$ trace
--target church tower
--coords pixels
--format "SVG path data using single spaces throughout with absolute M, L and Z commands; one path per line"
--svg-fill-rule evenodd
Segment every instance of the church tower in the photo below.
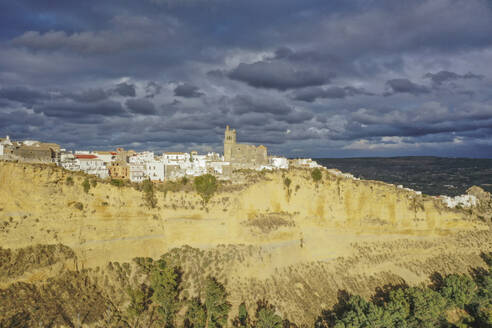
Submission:
M 233 147 L 236 143 L 236 130 L 234 129 L 231 130 L 228 125 L 226 127 L 224 141 L 224 160 L 227 161 L 231 161 L 232 157 L 232 151 Z

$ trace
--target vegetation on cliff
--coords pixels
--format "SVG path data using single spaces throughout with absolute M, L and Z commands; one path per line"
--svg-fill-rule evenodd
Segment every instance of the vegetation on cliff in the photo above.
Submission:
M 217 328 L 229 326 L 245 328 L 253 327 L 266 328 L 295 327 L 295 323 L 282 318 L 281 313 L 267 300 L 260 299 L 254 308 L 249 308 L 242 302 L 237 309 L 232 310 L 228 292 L 222 283 L 210 276 L 206 278 L 197 296 L 189 297 L 182 279 L 184 272 L 164 255 L 157 261 L 147 258 L 135 258 L 135 272 L 128 263 L 112 263 L 105 269 L 115 285 L 107 285 L 108 278 L 101 279 L 99 270 L 66 271 L 43 282 L 15 282 L 0 291 L 0 327 L 29 327 L 35 325 L 49 326 L 54 325 L 77 326 L 83 325 L 113 327 L 158 327 Z M 477 268 L 471 270 L 469 274 L 432 275 L 430 286 L 390 285 L 378 288 L 370 300 L 357 295 L 350 295 L 346 292 L 339 291 L 338 301 L 331 309 L 322 311 L 314 324 L 316 328 L 402 327 L 491 327 L 492 323 L 492 254 L 482 255 L 489 269 Z M 17 277 L 24 272 L 42 268 L 74 256 L 67 246 L 46 245 L 14 251 L 2 250 L 2 263 L 3 281 Z M 14 262 L 19 264 L 19 270 L 10 270 Z
M 196 192 L 201 196 L 205 204 L 209 201 L 215 192 L 217 191 L 218 185 L 217 179 L 213 175 L 209 174 L 204 174 L 206 175 L 199 176 L 194 179 L 194 184 Z

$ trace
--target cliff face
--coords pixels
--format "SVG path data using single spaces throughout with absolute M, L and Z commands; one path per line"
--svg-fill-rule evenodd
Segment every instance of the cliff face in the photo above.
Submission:
M 235 306 L 243 299 L 252 304 L 260 297 L 267 297 L 287 316 L 311 322 L 321 309 L 334 303 L 338 289 L 370 296 L 376 286 L 404 281 L 411 284 L 422 282 L 434 271 L 463 272 L 470 266 L 481 266 L 480 252 L 492 250 L 490 230 L 481 212 L 445 208 L 439 200 L 376 181 L 354 180 L 337 176 L 324 171 L 321 181 L 314 183 L 309 170 L 294 170 L 251 174 L 244 184 L 224 187 L 205 205 L 198 194 L 192 191 L 156 192 L 157 205 L 154 209 L 146 206 L 143 193 L 132 188 L 100 183 L 84 192 L 82 182 L 86 177 L 49 166 L 0 162 L 0 247 L 16 249 L 37 244 L 64 244 L 74 251 L 74 256 L 59 261 L 61 267 L 42 271 L 41 279 L 37 268 L 27 269 L 22 275 L 4 277 L 0 282 L 4 287 L 15 283 L 47 279 L 60 270 L 105 267 L 109 261 L 128 262 L 137 257 L 158 257 L 171 250 L 181 258 L 178 264 L 195 273 L 185 278 L 190 294 L 196 293 L 200 281 L 208 274 L 216 275 L 231 291 Z M 67 185 L 67 177 L 72 177 L 73 185 Z

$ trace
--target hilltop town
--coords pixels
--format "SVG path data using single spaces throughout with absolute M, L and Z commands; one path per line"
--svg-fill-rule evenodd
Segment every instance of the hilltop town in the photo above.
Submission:
M 312 159 L 300 159 L 290 160 L 284 157 L 274 156 L 268 156 L 268 147 L 237 143 L 237 131 L 226 126 L 224 137 L 224 150 L 223 154 L 212 152 L 201 154 L 195 151 L 187 152 L 164 152 L 160 154 L 149 151 L 138 152 L 121 148 L 108 151 L 93 151 L 81 150 L 69 151 L 54 143 L 48 143 L 31 140 L 19 141 L 11 140 L 8 136 L 0 139 L 0 159 L 30 163 L 53 163 L 71 171 L 80 171 L 97 176 L 103 179 L 107 178 L 129 180 L 137 183 L 149 179 L 155 182 L 177 179 L 188 176 L 192 177 L 207 174 L 214 174 L 217 178 L 225 180 L 230 179 L 232 172 L 237 169 L 266 170 L 287 169 L 291 166 L 312 168 L 320 166 Z

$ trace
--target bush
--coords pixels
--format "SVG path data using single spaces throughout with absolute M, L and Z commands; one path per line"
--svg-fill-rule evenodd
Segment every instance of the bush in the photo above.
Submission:
M 75 208 L 82 211 L 84 207 L 82 203 L 80 202 L 76 202 L 74 205 Z
M 183 177 L 181 180 L 181 184 L 184 185 L 186 185 L 188 183 L 189 179 L 187 177 Z
M 276 314 L 275 307 L 269 304 L 265 301 L 260 301 L 257 308 L 256 313 L 256 321 L 254 327 L 261 328 L 282 328 L 282 318 Z
M 311 176 L 314 181 L 315 182 L 319 182 L 322 178 L 322 173 L 320 169 L 318 168 L 316 168 L 311 171 Z
M 88 179 L 86 178 L 85 178 L 82 184 L 84 192 L 87 193 L 88 193 L 88 190 L 89 192 L 91 185 L 90 187 L 90 183 Z
M 205 203 L 209 203 L 208 202 L 216 191 L 218 187 L 218 183 L 214 175 L 209 174 L 205 174 L 194 179 L 194 184 L 196 192 L 200 195 Z
M 111 179 L 110 184 L 114 186 L 121 187 L 125 184 L 124 183 L 122 180 L 118 179 Z
M 142 188 L 143 194 L 144 192 L 143 198 L 147 206 L 152 207 L 150 208 L 155 208 L 157 204 L 157 200 L 155 196 L 154 189 L 154 185 L 151 180 L 146 180 L 142 182 Z
M 71 186 L 75 185 L 74 184 L 73 178 L 70 176 L 69 175 L 66 179 L 66 185 Z
M 284 179 L 284 184 L 288 190 L 289 187 L 290 189 L 290 187 L 292 181 L 287 177 L 285 178 Z
M 92 179 L 91 181 L 91 185 L 94 189 L 97 185 L 97 180 L 96 179 Z

